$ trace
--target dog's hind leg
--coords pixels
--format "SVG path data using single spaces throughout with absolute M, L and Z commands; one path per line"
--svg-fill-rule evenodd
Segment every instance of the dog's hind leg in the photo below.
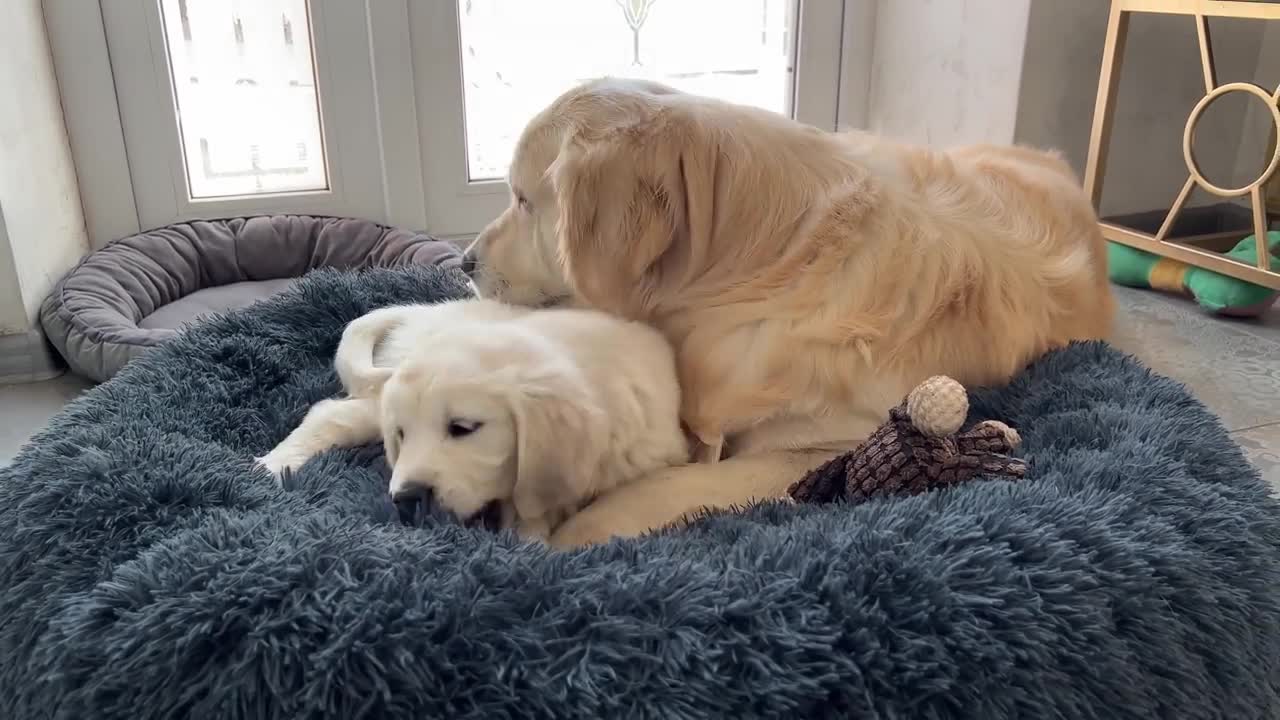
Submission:
M 376 441 L 381 434 L 377 400 L 373 398 L 345 398 L 324 400 L 313 405 L 298 427 L 266 455 L 256 458 L 257 463 L 267 469 L 279 482 L 285 468 L 296 469 L 317 454 L 334 447 L 351 447 Z
M 743 507 L 759 501 L 773 501 L 781 497 L 792 482 L 838 454 L 839 450 L 784 450 L 745 456 L 730 457 L 714 464 L 692 464 L 661 469 L 644 478 L 617 488 L 601 496 L 555 529 L 549 544 L 558 548 L 571 548 L 606 542 L 612 537 L 633 537 L 673 524 L 707 510 L 725 510 Z

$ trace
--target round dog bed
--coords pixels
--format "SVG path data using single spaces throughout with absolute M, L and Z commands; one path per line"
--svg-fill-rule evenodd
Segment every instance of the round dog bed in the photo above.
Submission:
M 453 245 L 408 231 L 382 226 L 367 220 L 279 215 L 192 222 L 162 227 L 119 240 L 87 256 L 59 282 L 41 307 L 41 321 L 46 334 L 74 372 L 102 382 L 144 351 L 172 337 L 181 326 L 202 315 L 241 308 L 282 291 L 304 273 L 319 268 L 391 267 L 412 264 L 457 264 L 459 255 Z
M 987 480 L 928 495 L 843 506 L 767 504 L 648 537 L 565 554 L 437 519 L 414 529 L 391 522 L 385 510 L 386 469 L 379 446 L 330 451 L 301 468 L 286 491 L 251 463 L 292 429 L 311 403 L 337 392 L 331 357 L 346 323 L 377 306 L 466 294 L 458 274 L 414 268 L 356 274 L 320 271 L 254 308 L 211 319 L 143 357 L 60 413 L 0 474 L 0 718 L 342 718 L 506 717 L 1247 718 L 1280 717 L 1280 508 L 1216 419 L 1181 387 L 1101 344 L 1080 344 L 1043 358 L 1007 387 L 973 393 L 974 417 L 1003 419 L 1020 430 L 1030 473 L 1020 482 Z

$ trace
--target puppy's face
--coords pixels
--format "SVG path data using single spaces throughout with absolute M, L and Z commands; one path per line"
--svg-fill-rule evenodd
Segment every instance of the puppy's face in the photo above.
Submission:
M 381 423 L 388 460 L 392 467 L 390 495 L 427 495 L 468 524 L 503 528 L 528 521 L 548 521 L 592 494 L 601 461 L 610 448 L 606 414 L 594 403 L 577 368 L 540 336 L 500 323 L 455 327 L 445 340 L 402 363 L 385 383 L 380 400 Z
M 383 434 L 388 460 L 393 469 L 390 490 L 391 495 L 416 488 L 434 496 L 439 505 L 467 523 L 509 527 L 514 519 L 513 495 L 516 475 L 516 423 L 507 401 L 481 384 L 456 382 L 449 377 L 455 373 L 435 373 L 423 366 L 408 364 L 398 369 L 384 387 L 381 401 Z

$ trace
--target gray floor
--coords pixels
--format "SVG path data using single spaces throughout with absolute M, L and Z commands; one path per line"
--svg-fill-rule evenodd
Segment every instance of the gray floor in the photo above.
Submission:
M 0 465 L 7 464 L 32 434 L 40 428 L 69 401 L 91 386 L 91 382 L 70 374 L 65 374 L 52 380 L 26 384 L 0 385 Z
M 1275 307 L 1261 319 L 1250 321 L 1221 319 L 1203 313 L 1192 303 L 1182 298 L 1144 290 L 1116 288 L 1121 308 L 1114 344 L 1144 360 L 1152 369 L 1181 381 L 1220 418 L 1256 467 L 1280 491 L 1280 306 Z
M 1271 311 L 1262 321 L 1229 321 L 1204 315 L 1189 301 L 1152 292 L 1117 288 L 1122 310 L 1114 343 L 1146 361 L 1153 369 L 1186 383 L 1203 402 L 1216 412 L 1263 475 L 1280 490 L 1280 307 Z M 0 386 L 0 465 L 9 461 L 26 439 L 67 402 L 88 387 L 88 382 L 66 375 L 53 381 L 26 385 Z

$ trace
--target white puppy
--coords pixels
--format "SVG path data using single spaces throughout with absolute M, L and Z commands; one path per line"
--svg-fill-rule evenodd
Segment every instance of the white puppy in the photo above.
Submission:
M 658 469 L 687 462 L 689 448 L 678 418 L 680 399 L 673 352 L 663 336 L 648 327 L 590 310 L 529 310 L 486 300 L 466 300 L 435 305 L 393 307 L 371 312 L 347 326 L 334 363 L 348 397 L 318 402 L 292 434 L 258 462 L 277 475 L 330 447 L 358 445 L 383 438 L 392 472 L 390 492 L 403 512 L 431 498 L 470 524 L 515 528 L 523 536 L 542 539 L 595 496 Z

